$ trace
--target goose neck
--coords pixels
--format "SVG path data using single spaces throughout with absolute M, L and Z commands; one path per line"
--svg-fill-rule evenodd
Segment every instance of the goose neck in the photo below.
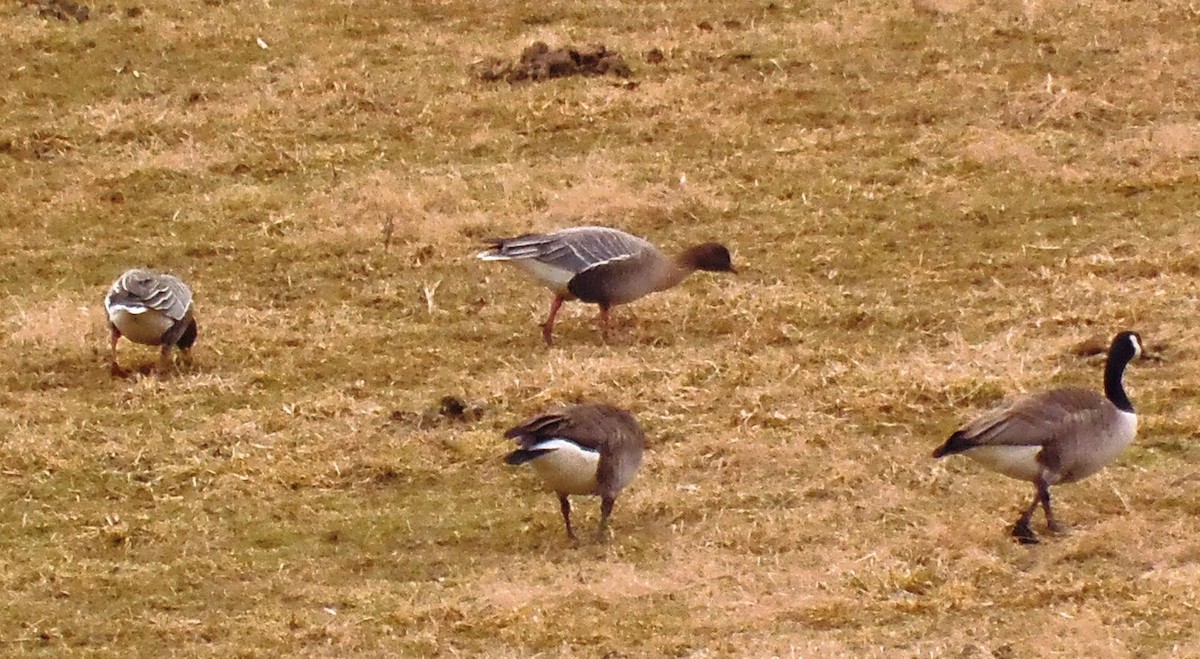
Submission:
M 1134 412 L 1133 406 L 1123 386 L 1123 376 L 1129 360 L 1110 354 L 1106 362 L 1104 382 L 1106 396 L 1119 410 L 1127 412 Z
M 664 261 L 662 269 L 657 273 L 656 290 L 662 291 L 672 288 L 680 283 L 696 270 L 696 266 L 684 257 L 679 257 L 665 262 Z

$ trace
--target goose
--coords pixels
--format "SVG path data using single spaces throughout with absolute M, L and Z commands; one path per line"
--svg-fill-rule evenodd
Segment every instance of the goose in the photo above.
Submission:
M 516 440 L 520 448 L 505 456 L 505 462 L 510 465 L 530 464 L 538 475 L 558 497 L 568 539 L 577 540 L 571 521 L 569 495 L 596 495 L 601 497 L 601 516 L 596 535 L 597 541 L 605 538 L 608 521 L 617 495 L 632 481 L 642 462 L 645 440 L 644 430 L 630 412 L 607 404 L 588 403 L 569 406 L 533 417 L 508 430 L 503 437 Z
M 542 234 L 528 234 L 516 237 L 490 240 L 488 249 L 477 254 L 478 258 L 487 261 L 506 261 L 515 265 L 552 290 L 554 294 L 548 317 L 541 326 L 546 345 L 552 345 L 553 326 L 560 307 L 564 301 L 576 299 L 599 305 L 603 340 L 607 341 L 609 333 L 609 311 L 612 306 L 628 303 L 654 292 L 673 288 L 696 270 L 736 273 L 729 250 L 721 244 L 709 242 L 690 247 L 673 258 L 666 257 L 647 240 L 616 229 L 596 226 L 584 226 Z
M 172 275 L 136 268 L 128 270 L 115 280 L 104 299 L 110 331 L 111 372 L 118 376 L 124 374 L 117 360 L 117 344 L 122 335 L 135 343 L 162 346 L 158 369 L 161 374 L 171 365 L 172 348 L 178 347 L 187 357 L 197 337 L 197 325 L 193 315 L 192 292 L 182 280 Z
M 1104 374 L 1104 395 L 1089 389 L 1067 387 L 1015 398 L 963 425 L 932 453 L 935 459 L 960 453 L 977 461 L 987 468 L 1013 478 L 1033 482 L 1037 493 L 1012 528 L 1011 535 L 1023 544 L 1038 543 L 1038 538 L 1030 527 L 1031 518 L 1040 502 L 1049 529 L 1054 532 L 1062 531 L 1052 514 L 1049 488 L 1054 485 L 1075 482 L 1094 474 L 1118 457 L 1135 438 L 1138 421 L 1133 406 L 1124 389 L 1123 376 L 1128 363 L 1143 354 L 1140 334 L 1124 331 L 1115 335 L 1108 350 Z

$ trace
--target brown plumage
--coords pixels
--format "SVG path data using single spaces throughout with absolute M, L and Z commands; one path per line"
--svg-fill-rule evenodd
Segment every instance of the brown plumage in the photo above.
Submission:
M 557 493 L 567 534 L 572 540 L 576 538 L 570 518 L 569 495 L 595 495 L 601 497 L 601 518 L 596 537 L 602 538 L 617 495 L 632 481 L 641 464 L 645 445 L 645 433 L 631 412 L 609 405 L 589 403 L 569 406 L 533 417 L 507 431 L 504 437 L 518 441 L 519 448 L 506 456 L 505 461 L 512 465 L 530 463 L 551 489 Z
M 628 303 L 654 292 L 672 288 L 696 270 L 735 272 L 728 249 L 718 243 L 705 243 L 693 246 L 673 258 L 666 257 L 648 241 L 619 230 L 603 227 L 577 227 L 546 234 L 532 234 L 490 241 L 490 248 L 476 255 L 481 259 L 511 262 L 551 289 L 555 293 L 547 320 L 542 325 L 543 337 L 548 345 L 552 344 L 552 331 L 559 308 L 564 301 L 576 299 L 599 305 L 603 337 L 608 338 L 609 310 L 612 306 Z
M 1059 530 L 1051 509 L 1049 488 L 1053 485 L 1078 481 L 1095 473 L 1117 458 L 1136 435 L 1137 417 L 1123 387 L 1122 379 L 1126 365 L 1142 353 L 1140 337 L 1131 331 L 1115 335 L 1109 350 L 1105 370 L 1105 396 L 1090 390 L 1072 387 L 1056 389 L 1011 400 L 963 425 L 932 453 L 934 458 L 961 453 L 1004 475 L 1033 483 L 1037 491 L 1033 501 L 1014 525 L 1011 534 L 1023 543 L 1038 542 L 1030 526 L 1032 516 L 1040 502 L 1051 530 Z

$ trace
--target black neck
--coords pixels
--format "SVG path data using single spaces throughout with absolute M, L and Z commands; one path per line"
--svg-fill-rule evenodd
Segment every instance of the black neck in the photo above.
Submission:
M 1123 355 L 1114 355 L 1110 353 L 1106 362 L 1104 382 L 1106 396 L 1119 410 L 1132 413 L 1134 409 L 1123 387 L 1123 375 L 1130 358 Z

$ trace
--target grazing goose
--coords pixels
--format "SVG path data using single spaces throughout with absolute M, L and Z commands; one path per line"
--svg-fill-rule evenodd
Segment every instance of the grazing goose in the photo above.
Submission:
M 1053 485 L 1078 481 L 1097 472 L 1115 459 L 1134 440 L 1138 419 L 1123 386 L 1123 374 L 1128 363 L 1142 354 L 1141 336 L 1132 332 L 1121 332 L 1114 337 L 1107 355 L 1104 378 L 1104 395 L 1082 388 L 1062 388 L 1016 398 L 966 424 L 953 433 L 946 442 L 933 452 L 934 458 L 961 453 L 1004 475 L 1034 483 L 1037 495 L 1012 528 L 1012 536 L 1027 544 L 1039 541 L 1029 525 L 1039 502 L 1043 507 L 1048 527 L 1057 533 L 1060 529 L 1052 514 L 1049 488 Z
M 113 283 L 104 300 L 111 334 L 111 370 L 114 375 L 124 374 L 117 361 L 117 343 L 122 336 L 140 344 L 162 346 L 158 369 L 163 374 L 171 363 L 171 348 L 178 347 L 187 356 L 197 337 L 197 325 L 193 315 L 192 292 L 178 277 L 141 269 L 129 269 Z
M 644 431 L 632 414 L 619 408 L 603 404 L 579 404 L 536 416 L 507 431 L 504 436 L 517 441 L 520 447 L 506 456 L 505 462 L 513 466 L 530 462 L 536 472 L 558 496 L 567 534 L 572 541 L 576 539 L 570 517 L 569 495 L 597 495 L 601 497 L 601 517 L 596 537 L 603 540 L 615 499 L 621 490 L 632 481 L 642 462 L 645 439 Z
M 511 262 L 554 291 L 548 319 L 541 325 L 545 342 L 550 346 L 555 318 L 563 301 L 575 299 L 599 305 L 603 337 L 607 341 L 609 326 L 609 310 L 612 306 L 628 303 L 651 293 L 668 289 L 678 284 L 694 271 L 735 272 L 728 249 L 718 243 L 705 243 L 693 246 L 673 258 L 666 257 L 648 241 L 616 229 L 590 226 L 567 229 L 547 234 L 532 234 L 490 241 L 490 248 L 476 255 L 482 260 Z

